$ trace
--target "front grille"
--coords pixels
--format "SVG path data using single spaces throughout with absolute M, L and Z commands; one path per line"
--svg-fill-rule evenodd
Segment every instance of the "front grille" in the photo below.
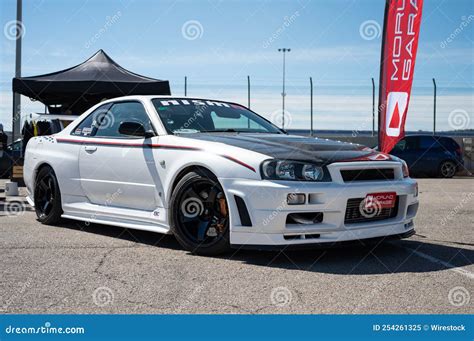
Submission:
M 376 210 L 373 212 L 363 214 L 361 207 L 362 203 L 366 198 L 355 198 L 347 200 L 347 205 L 345 215 L 345 224 L 351 224 L 358 223 L 379 221 L 396 217 L 398 210 L 398 196 L 397 196 L 394 208 L 383 208 Z
M 345 183 L 346 182 L 363 181 L 386 180 L 394 180 L 395 176 L 393 168 L 378 168 L 374 169 L 365 169 L 345 170 L 341 170 L 341 175 Z

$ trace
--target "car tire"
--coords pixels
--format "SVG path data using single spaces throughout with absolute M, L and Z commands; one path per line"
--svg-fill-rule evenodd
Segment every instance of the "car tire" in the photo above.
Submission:
M 50 166 L 41 168 L 36 177 L 34 193 L 34 197 L 35 209 L 38 221 L 47 225 L 53 225 L 59 223 L 61 219 L 62 211 L 61 197 L 59 185 L 53 169 Z
M 454 162 L 448 160 L 441 163 L 439 167 L 438 175 L 443 178 L 451 178 L 455 175 L 456 171 L 456 166 Z
M 199 255 L 216 255 L 224 253 L 230 250 L 229 213 L 226 198 L 221 186 L 216 178 L 212 173 L 202 170 L 194 172 L 190 172 L 180 179 L 172 194 L 171 200 L 170 223 L 172 231 L 180 245 L 186 250 Z

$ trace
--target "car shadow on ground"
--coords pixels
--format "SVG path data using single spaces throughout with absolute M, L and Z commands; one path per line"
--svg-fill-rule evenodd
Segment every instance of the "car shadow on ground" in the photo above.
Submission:
M 412 239 L 407 240 L 391 241 L 365 246 L 352 246 L 329 249 L 297 251 L 285 251 L 268 255 L 245 251 L 233 258 L 249 264 L 323 273 L 345 275 L 368 275 L 402 273 L 421 273 L 438 271 L 467 266 L 474 263 L 474 250 L 453 245 L 445 245 Z
M 165 235 L 157 233 L 139 230 L 128 229 L 115 226 L 88 223 L 67 219 L 63 219 L 60 223 L 56 225 L 57 227 L 66 228 L 73 230 L 105 236 L 119 239 L 133 242 L 145 245 L 161 247 L 176 250 L 183 250 L 174 237 L 170 235 Z
M 422 236 L 415 236 L 410 239 L 384 242 L 362 246 L 352 246 L 324 249 L 267 251 L 253 250 L 235 250 L 214 258 L 260 266 L 284 269 L 343 275 L 369 275 L 399 273 L 424 273 L 468 266 L 474 264 L 474 249 L 468 249 L 474 245 L 466 243 L 447 241 L 439 241 L 431 242 L 424 236 L 425 240 L 420 240 Z M 60 225 L 62 227 L 130 241 L 151 246 L 175 250 L 183 250 L 173 236 L 144 231 L 124 229 L 119 227 L 91 224 L 67 220 Z M 201 257 L 193 255 L 189 253 L 189 257 Z

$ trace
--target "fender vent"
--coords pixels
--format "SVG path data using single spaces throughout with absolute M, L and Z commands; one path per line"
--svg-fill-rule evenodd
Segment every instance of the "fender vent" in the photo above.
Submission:
M 234 197 L 238 211 L 242 227 L 243 226 L 252 226 L 252 223 L 249 214 L 248 210 L 244 201 L 241 197 L 234 195 Z

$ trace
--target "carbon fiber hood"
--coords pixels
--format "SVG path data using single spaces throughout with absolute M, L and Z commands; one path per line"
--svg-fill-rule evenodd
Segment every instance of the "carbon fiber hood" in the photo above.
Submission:
M 309 161 L 327 164 L 338 161 L 346 161 L 352 159 L 362 159 L 374 154 L 374 151 L 370 149 L 364 149 L 365 147 L 360 145 L 330 140 L 281 134 L 258 134 L 236 133 L 198 133 L 194 134 L 179 135 L 182 137 L 213 142 L 222 143 L 267 155 L 271 158 L 293 160 Z

